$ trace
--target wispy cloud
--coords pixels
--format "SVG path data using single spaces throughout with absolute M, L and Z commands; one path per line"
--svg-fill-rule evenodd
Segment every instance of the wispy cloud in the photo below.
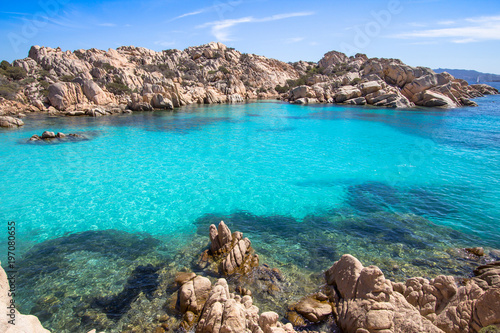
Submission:
M 441 28 L 404 32 L 391 37 L 408 39 L 413 38 L 442 38 L 447 39 L 451 42 L 456 43 L 467 43 L 490 40 L 500 40 L 500 16 L 487 16 L 489 17 L 468 18 L 459 22 L 452 22 L 460 26 L 449 28 Z
M 155 45 L 159 45 L 165 47 L 167 47 L 172 46 L 176 44 L 176 42 L 172 41 L 155 41 L 154 43 Z
M 206 8 L 195 11 L 186 13 L 173 18 L 169 21 L 172 21 L 180 19 L 185 17 L 198 15 L 203 13 L 209 10 Z
M 97 26 L 108 27 L 116 27 L 117 25 L 113 23 L 100 23 L 96 25 L 99 25 Z
M 218 41 L 226 42 L 231 40 L 230 35 L 231 33 L 229 29 L 232 27 L 245 23 L 259 23 L 275 21 L 280 20 L 297 17 L 308 16 L 314 15 L 314 12 L 296 12 L 294 13 L 289 13 L 279 14 L 267 17 L 261 18 L 255 18 L 251 16 L 237 19 L 231 19 L 209 22 L 199 26 L 196 28 L 204 28 L 211 27 L 211 33 L 215 36 Z
M 306 38 L 302 37 L 292 37 L 294 38 L 289 38 L 285 39 L 284 43 L 285 42 L 287 44 L 297 43 L 302 41 Z
M 444 21 L 439 21 L 438 24 L 441 25 L 452 25 L 456 23 L 456 21 L 452 20 L 442 20 Z

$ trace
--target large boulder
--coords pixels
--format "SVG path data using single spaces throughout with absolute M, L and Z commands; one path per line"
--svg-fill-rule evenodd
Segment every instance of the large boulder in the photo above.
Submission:
M 65 110 L 72 105 L 75 105 L 81 103 L 87 103 L 88 101 L 84 93 L 80 84 L 72 82 L 59 82 L 49 86 L 48 98 L 52 106 L 61 111 Z
M 151 101 L 151 105 L 155 108 L 160 109 L 173 109 L 173 104 L 171 100 L 167 98 L 160 94 L 156 94 L 152 97 Z
M 453 108 L 457 106 L 457 104 L 453 100 L 446 96 L 440 93 L 433 91 L 429 90 L 425 90 L 413 96 L 411 101 L 417 105 L 421 106 L 430 107 L 434 107 Z
M 361 97 L 362 93 L 361 92 L 358 88 L 351 86 L 344 86 L 337 90 L 337 91 L 334 96 L 335 102 L 337 103 L 341 103 L 351 99 Z
M 20 119 L 14 117 L 8 116 L 0 116 L 0 127 L 4 127 L 11 128 L 20 127 L 24 125 L 24 122 Z
M 101 89 L 97 83 L 92 80 L 83 80 L 82 88 L 85 95 L 88 99 L 97 105 L 104 105 L 108 104 L 112 102 L 111 98 Z

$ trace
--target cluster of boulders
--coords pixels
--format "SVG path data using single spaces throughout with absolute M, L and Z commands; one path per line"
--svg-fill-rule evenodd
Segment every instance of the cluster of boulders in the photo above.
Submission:
M 59 132 L 55 133 L 50 131 L 44 131 L 41 136 L 34 134 L 28 141 L 28 143 L 36 143 L 40 142 L 49 143 L 75 142 L 90 140 L 86 136 L 79 134 L 71 133 L 66 135 L 66 134 Z
M 259 308 L 253 304 L 253 298 L 249 295 L 241 295 L 230 292 L 227 280 L 221 277 L 213 286 L 209 279 L 193 274 L 181 274 L 177 283 L 182 283 L 178 293 L 177 307 L 183 315 L 180 327 L 187 331 L 194 330 L 198 333 L 220 333 L 224 332 L 231 333 L 249 332 L 256 333 L 276 333 L 295 332 L 291 323 L 283 324 L 278 321 L 279 315 L 274 312 L 265 312 L 259 315 Z
M 305 85 L 291 89 L 289 93 L 282 95 L 282 99 L 298 104 L 327 103 L 339 103 L 351 105 L 367 105 L 401 108 L 408 108 L 416 106 L 452 108 L 462 106 L 478 106 L 470 99 L 490 94 L 498 94 L 498 90 L 485 84 L 469 85 L 465 80 L 457 79 L 445 72 L 438 74 L 434 73 L 431 69 L 423 67 L 411 67 L 396 59 L 368 59 L 364 54 L 358 54 L 354 57 L 348 57 L 342 53 L 331 51 L 319 63 L 323 70 L 323 74 L 316 75 Z M 340 68 L 345 70 L 334 72 Z M 334 73 L 344 73 L 338 76 Z
M 381 270 L 375 266 L 364 267 L 357 259 L 349 255 L 345 255 L 325 273 L 326 281 L 331 290 L 330 297 L 333 304 L 337 323 L 345 332 L 367 333 L 381 332 L 479 332 L 483 327 L 496 326 L 500 330 L 500 262 L 496 262 L 480 267 L 474 271 L 475 277 L 458 286 L 456 280 L 450 276 L 439 276 L 430 280 L 423 278 L 412 278 L 403 283 L 395 283 L 385 278 Z
M 190 104 L 240 103 L 248 99 L 261 98 L 278 98 L 299 104 L 324 102 L 408 108 L 415 106 L 443 107 L 472 106 L 477 105 L 469 99 L 487 94 L 498 94 L 497 90 L 486 85 L 468 85 L 466 81 L 456 79 L 447 73 L 436 74 L 430 68 L 409 66 L 396 59 L 369 58 L 361 53 L 351 57 L 336 51 L 329 52 L 317 63 L 298 62 L 291 64 L 252 54 L 245 54 L 219 43 L 213 42 L 205 45 L 179 50 L 166 50 L 158 52 L 139 47 L 129 46 L 105 51 L 96 49 L 69 51 L 63 51 L 59 48 L 34 46 L 30 49 L 28 58 L 14 61 L 13 66 L 23 68 L 30 79 L 16 97 L 22 108 L 14 109 L 28 112 L 39 111 L 65 115 L 89 115 L 89 111 L 97 108 L 105 114 L 121 113 L 125 111 L 150 111 L 156 109 L 169 109 Z M 8 101 L 0 99 L 0 109 L 12 109 Z M 280 96 L 278 87 L 291 89 Z M 294 82 L 303 82 L 307 83 L 297 89 Z
M 15 287 L 11 287 L 9 283 L 8 276 L 4 270 L 0 265 L 0 307 L 2 308 L 3 312 L 0 318 L 0 332 L 9 333 L 50 333 L 48 330 L 44 329 L 38 318 L 31 315 L 23 315 L 18 312 L 16 308 L 19 305 L 14 301 L 16 300 L 10 296 L 16 294 Z

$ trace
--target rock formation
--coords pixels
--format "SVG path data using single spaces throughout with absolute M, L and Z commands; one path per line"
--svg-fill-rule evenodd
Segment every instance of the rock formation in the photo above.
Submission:
M 0 116 L 0 127 L 4 127 L 11 128 L 20 127 L 24 125 L 24 122 L 21 120 L 20 119 L 8 116 Z
M 386 279 L 378 267 L 374 266 L 365 267 L 355 258 L 349 255 L 345 255 L 325 273 L 326 283 L 331 289 L 330 297 L 333 302 L 337 324 L 346 332 L 366 333 L 371 332 L 478 332 L 481 328 L 493 325 L 500 327 L 500 261 L 479 268 L 474 272 L 476 276 L 468 281 L 462 286 L 458 286 L 454 278 L 449 276 L 439 276 L 431 280 L 420 278 L 412 278 L 403 283 L 395 283 Z
M 0 332 L 9 333 L 50 333 L 48 330 L 44 329 L 37 317 L 30 315 L 22 315 L 15 308 L 11 310 L 8 308 L 12 304 L 16 305 L 16 303 L 11 303 L 12 299 L 9 295 L 10 286 L 7 275 L 3 268 L 0 265 L 0 306 L 4 312 L 0 317 Z M 12 317 L 7 315 L 12 313 Z M 14 320 L 10 324 L 9 320 Z M 4 311 L 10 311 L 7 313 Z
M 33 135 L 28 141 L 28 143 L 49 143 L 53 144 L 57 143 L 72 142 L 86 141 L 90 139 L 85 136 L 78 134 L 71 133 L 66 135 L 66 134 L 60 132 L 56 133 L 48 131 L 44 131 L 41 136 L 37 135 Z
M 259 265 L 259 260 L 258 255 L 254 254 L 252 249 L 250 240 L 247 238 L 243 238 L 243 234 L 239 232 L 232 233 L 225 223 L 221 221 L 218 227 L 211 225 L 209 229 L 210 245 L 210 249 L 203 253 L 199 264 L 203 269 L 209 265 L 214 269 L 224 276 L 232 275 L 236 273 L 240 273 L 244 275 Z
M 15 88 L 18 92 L 9 94 L 11 101 L 0 97 L 0 115 L 14 115 L 19 112 L 43 112 L 73 116 L 96 115 L 91 110 L 99 109 L 102 114 L 123 113 L 126 109 L 134 111 L 150 111 L 154 109 L 169 109 L 190 104 L 240 103 L 247 99 L 276 97 L 299 104 L 324 103 L 337 103 L 407 108 L 413 106 L 452 107 L 477 105 L 469 99 L 489 94 L 498 94 L 497 90 L 486 85 L 468 85 L 466 81 L 455 79 L 448 73 L 435 74 L 430 68 L 408 66 L 396 59 L 369 58 L 361 53 L 351 58 L 337 51 L 328 52 L 318 63 L 308 63 L 301 61 L 291 64 L 252 54 L 243 54 L 220 43 L 213 42 L 205 45 L 179 50 L 166 50 L 158 52 L 139 47 L 125 46 L 105 51 L 96 49 L 69 51 L 47 47 L 33 46 L 27 58 L 13 61 L 12 66 L 22 68 L 26 75 L 26 79 L 13 82 L 0 76 L 0 85 L 7 81 L 9 91 Z
M 274 312 L 265 312 L 259 315 L 259 308 L 254 305 L 252 297 L 248 295 L 242 296 L 230 292 L 228 284 L 225 279 L 221 278 L 212 286 L 209 279 L 192 274 L 191 279 L 187 281 L 183 278 L 183 283 L 178 292 L 178 302 L 179 308 L 184 317 L 180 327 L 187 331 L 194 329 L 196 333 L 239 333 L 243 332 L 262 333 L 291 333 L 295 332 L 291 324 L 283 324 L 278 321 L 279 315 Z

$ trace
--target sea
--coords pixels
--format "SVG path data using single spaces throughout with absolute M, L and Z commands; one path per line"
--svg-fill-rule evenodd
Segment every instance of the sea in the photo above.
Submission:
M 14 259 L 18 289 L 16 301 L 21 312 L 36 314 L 47 328 L 60 332 L 86 332 L 93 325 L 82 319 L 99 297 L 119 294 L 139 266 L 168 267 L 172 270 L 191 270 L 198 256 L 208 245 L 208 227 L 223 220 L 233 231 L 240 231 L 249 238 L 262 263 L 278 268 L 290 277 L 311 276 L 316 279 L 346 252 L 355 255 L 366 265 L 376 264 L 388 277 L 400 281 L 416 275 L 432 278 L 442 273 L 465 277 L 472 272 L 459 250 L 467 247 L 500 248 L 500 96 L 487 96 L 475 100 L 479 106 L 453 109 L 424 108 L 394 109 L 319 104 L 304 106 L 272 101 L 261 101 L 230 105 L 189 106 L 167 111 L 143 112 L 103 117 L 53 117 L 43 114 L 28 114 L 20 129 L 0 129 L 0 231 L 1 262 L 4 269 Z M 90 140 L 49 144 L 28 142 L 29 137 L 47 131 L 81 134 Z M 15 258 L 7 258 L 9 243 L 7 225 L 15 222 Z

